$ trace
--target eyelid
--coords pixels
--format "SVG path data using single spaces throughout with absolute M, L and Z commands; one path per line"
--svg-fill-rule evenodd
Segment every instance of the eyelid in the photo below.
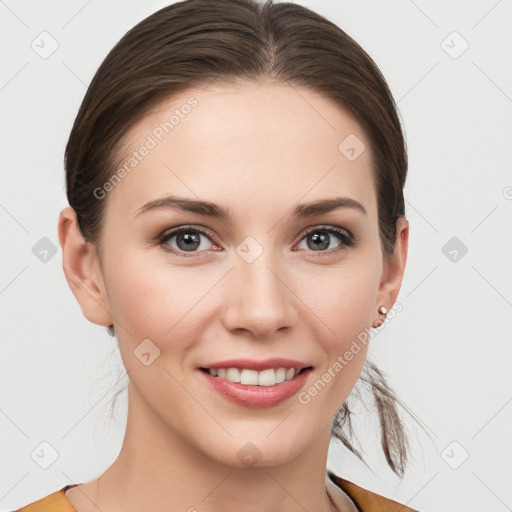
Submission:
M 348 247 L 352 247 L 357 244 L 357 240 L 350 230 L 340 226 L 323 224 L 311 226 L 305 229 L 301 232 L 297 241 L 294 246 L 301 242 L 308 234 L 317 231 L 325 231 L 331 233 L 336 233 L 339 237 L 342 243 L 339 247 L 325 251 L 308 251 L 316 255 L 331 254 Z M 218 246 L 222 245 L 213 231 L 205 226 L 199 225 L 186 224 L 173 227 L 166 230 L 156 237 L 156 243 L 162 246 L 177 234 L 187 230 L 196 231 L 210 239 L 210 241 Z M 172 253 L 187 257 L 193 257 L 207 251 L 192 252 L 188 254 L 182 251 L 178 251 L 169 247 L 164 250 Z
M 162 238 L 180 231 L 188 229 L 203 232 L 212 238 L 216 240 L 217 238 L 215 234 L 211 229 L 201 225 L 191 224 L 182 224 L 169 228 L 168 228 L 156 237 L 158 238 Z
M 222 245 L 218 241 L 216 234 L 210 229 L 204 226 L 200 225 L 184 224 L 167 229 L 157 236 L 154 241 L 157 245 L 164 246 L 171 238 L 184 231 L 196 231 L 210 239 L 211 242 L 218 246 Z M 193 257 L 206 251 L 201 251 L 196 253 L 192 252 L 189 254 L 183 251 L 178 251 L 170 246 L 163 250 L 186 257 Z
M 351 240 L 355 240 L 355 238 L 351 232 L 346 228 L 340 226 L 330 225 L 318 225 L 312 226 L 307 228 L 301 233 L 299 242 L 305 236 L 312 232 L 325 230 L 326 231 L 334 231 L 342 235 L 344 235 Z
M 314 256 L 331 255 L 343 250 L 354 247 L 358 244 L 358 239 L 353 235 L 351 231 L 344 227 L 333 225 L 327 225 L 317 225 L 306 228 L 301 234 L 297 243 L 299 243 L 308 235 L 313 232 L 320 231 L 324 231 L 330 233 L 335 233 L 341 241 L 341 245 L 336 248 L 324 251 L 308 251 Z

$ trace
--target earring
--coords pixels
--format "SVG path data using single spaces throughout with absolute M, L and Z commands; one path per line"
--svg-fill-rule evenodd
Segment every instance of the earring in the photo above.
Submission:
M 381 315 L 386 315 L 388 311 L 388 309 L 384 306 L 380 306 L 378 309 L 378 313 Z M 377 328 L 381 326 L 384 322 L 385 321 L 380 319 L 375 323 L 378 325 L 374 325 L 371 327 Z

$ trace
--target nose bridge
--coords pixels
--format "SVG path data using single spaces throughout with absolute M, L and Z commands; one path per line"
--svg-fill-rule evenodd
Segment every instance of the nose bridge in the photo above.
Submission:
M 258 256 L 253 260 L 257 248 L 248 240 L 245 253 L 243 242 L 238 249 L 238 255 L 234 263 L 234 267 L 230 273 L 230 281 L 226 289 L 227 296 L 225 299 L 228 305 L 225 316 L 225 324 L 228 329 L 245 329 L 251 331 L 255 337 L 268 337 L 275 331 L 282 328 L 291 326 L 295 320 L 295 315 L 292 294 L 285 284 L 287 279 L 283 272 L 283 267 L 277 260 L 271 250 L 261 250 Z

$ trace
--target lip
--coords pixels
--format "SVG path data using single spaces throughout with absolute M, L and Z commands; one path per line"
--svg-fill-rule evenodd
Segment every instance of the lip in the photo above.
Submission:
M 263 362 L 253 362 L 253 367 L 245 366 L 241 366 L 242 368 L 253 369 L 260 368 L 265 369 L 279 367 L 297 368 L 304 369 L 300 374 L 296 375 L 293 379 L 271 386 L 245 385 L 228 381 L 211 375 L 199 368 L 197 370 L 202 377 L 210 387 L 225 398 L 233 403 L 247 407 L 257 409 L 266 408 L 276 406 L 293 396 L 297 394 L 304 385 L 307 378 L 312 370 L 311 365 L 304 365 L 303 363 L 287 366 L 291 360 L 270 360 Z M 236 368 L 241 361 L 237 360 L 237 364 L 233 364 L 223 367 L 228 361 L 223 362 L 216 366 L 208 366 L 208 368 Z M 288 361 L 288 363 L 271 366 L 276 361 Z M 268 361 L 272 361 L 270 367 Z
M 262 371 L 268 369 L 274 369 L 282 367 L 287 368 L 294 368 L 299 371 L 313 365 L 310 363 L 283 358 L 272 358 L 261 361 L 258 361 L 245 359 L 227 360 L 198 366 L 197 368 L 207 368 L 211 369 L 226 368 L 230 368 L 249 369 L 258 371 Z

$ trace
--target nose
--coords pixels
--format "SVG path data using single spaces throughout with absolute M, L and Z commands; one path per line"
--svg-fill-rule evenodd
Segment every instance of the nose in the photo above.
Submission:
M 223 322 L 228 331 L 246 331 L 251 333 L 253 338 L 264 339 L 270 339 L 276 331 L 283 331 L 288 329 L 296 323 L 298 316 L 295 297 L 287 281 L 286 273 L 265 251 L 254 261 L 249 263 L 242 258 L 236 258 L 233 269 L 228 273 L 224 287 L 224 295 Z

